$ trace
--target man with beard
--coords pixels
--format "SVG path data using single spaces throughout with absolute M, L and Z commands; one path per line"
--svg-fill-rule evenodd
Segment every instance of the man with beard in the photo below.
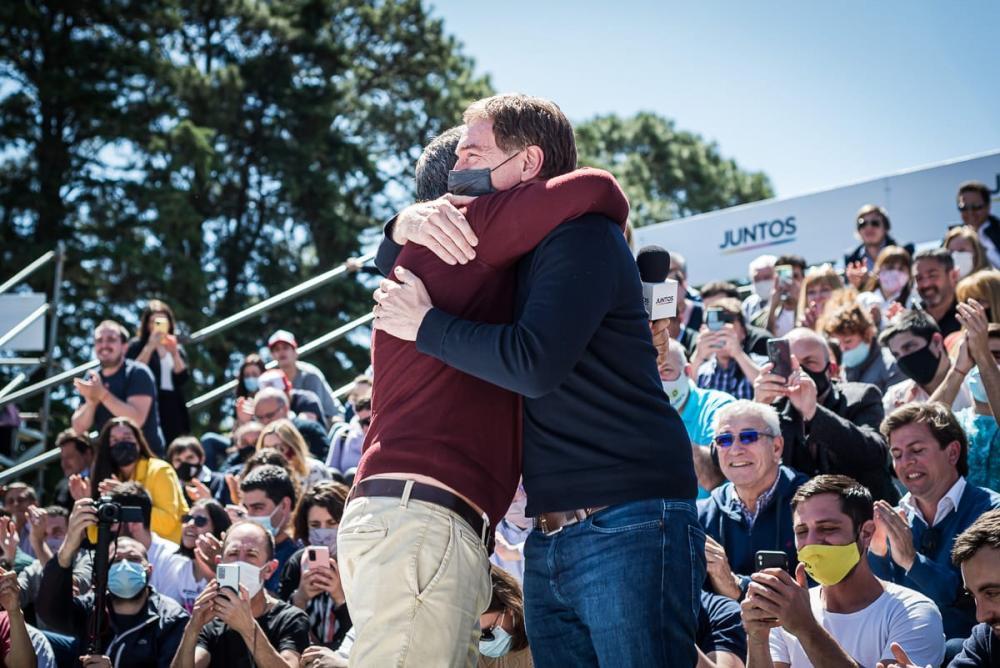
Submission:
M 159 423 L 156 401 L 156 385 L 148 366 L 125 357 L 128 331 L 116 321 L 106 320 L 99 324 L 94 333 L 94 352 L 100 364 L 100 372 L 91 370 L 86 379 L 75 379 L 74 384 L 83 401 L 73 413 L 72 426 L 77 433 L 85 434 L 92 430 L 100 430 L 111 417 L 127 417 L 140 427 L 153 452 L 162 458 L 164 451 L 164 445 Z
M 98 654 L 81 657 L 83 665 L 90 667 L 167 667 L 180 643 L 188 615 L 177 602 L 158 593 L 150 584 L 153 568 L 148 560 L 146 548 L 134 538 L 121 537 L 109 546 L 108 596 L 106 602 L 107 621 L 97 642 Z M 97 524 L 95 502 L 88 497 L 75 502 L 66 537 L 55 558 L 45 566 L 36 604 L 37 614 L 55 630 L 81 639 L 86 638 L 95 610 L 95 596 L 92 591 L 80 597 L 73 594 L 73 563 L 88 528 Z
M 955 290 L 959 275 L 955 269 L 954 260 L 949 250 L 945 248 L 935 248 L 922 251 L 915 255 L 913 265 L 914 281 L 925 310 L 933 317 L 945 337 L 952 333 L 960 330 L 961 326 L 956 317 L 956 294 Z

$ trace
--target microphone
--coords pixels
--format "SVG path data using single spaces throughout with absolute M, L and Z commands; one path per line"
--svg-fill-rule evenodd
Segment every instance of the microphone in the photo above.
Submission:
M 676 300 L 678 288 L 677 282 L 667 278 L 670 268 L 670 254 L 663 248 L 654 244 L 641 248 L 636 259 L 643 290 L 643 300 L 649 319 L 653 321 L 676 316 Z

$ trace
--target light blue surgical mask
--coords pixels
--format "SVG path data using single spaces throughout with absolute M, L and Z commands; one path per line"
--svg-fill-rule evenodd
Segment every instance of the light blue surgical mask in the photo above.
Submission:
M 967 383 L 973 397 L 977 402 L 984 403 L 988 403 L 988 399 L 985 386 L 982 381 L 980 372 L 978 366 L 972 369 L 967 376 Z
M 244 377 L 243 382 L 245 387 L 249 392 L 256 393 L 259 389 L 259 377 L 255 376 L 247 376 L 249 377 Z
M 493 639 L 489 640 L 480 639 L 479 644 L 480 653 L 484 656 L 492 658 L 502 657 L 511 651 L 513 640 L 512 636 L 498 625 L 496 628 L 492 629 Z
M 271 514 L 264 516 L 250 516 L 249 514 L 244 518 L 247 520 L 258 524 L 267 530 L 272 536 L 276 537 L 280 528 L 273 524 L 273 519 L 274 515 L 280 508 L 280 506 L 274 509 Z
M 144 589 L 147 583 L 147 577 L 145 569 L 138 563 L 126 560 L 121 560 L 111 565 L 108 574 L 108 591 L 119 599 L 133 599 Z
M 844 366 L 851 368 L 859 366 L 867 359 L 871 349 L 870 343 L 862 343 L 849 350 L 844 350 L 842 354 L 842 361 Z

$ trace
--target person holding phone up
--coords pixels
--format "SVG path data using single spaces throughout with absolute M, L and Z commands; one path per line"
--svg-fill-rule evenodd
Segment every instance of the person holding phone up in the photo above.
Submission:
M 336 651 L 352 625 L 348 611 L 336 559 L 337 534 L 349 488 L 339 483 L 329 481 L 318 483 L 307 491 L 297 507 L 293 521 L 295 537 L 306 546 L 290 557 L 282 572 L 279 596 L 307 613 L 309 620 L 309 632 L 311 643 Z
M 274 554 L 274 537 L 260 524 L 244 521 L 233 525 L 225 538 L 219 564 L 236 567 L 226 571 L 236 577 L 224 587 L 217 578 L 211 581 L 195 602 L 191 618 L 184 630 L 183 638 L 171 663 L 171 668 L 205 668 L 214 665 L 230 668 L 297 668 L 301 654 L 308 645 L 308 622 L 305 613 L 290 604 L 268 596 L 263 584 L 278 567 Z
M 691 367 L 696 370 L 696 382 L 698 387 L 726 392 L 738 399 L 750 399 L 753 395 L 753 383 L 759 373 L 758 363 L 744 349 L 743 344 L 747 334 L 739 302 L 734 299 L 722 299 L 706 311 L 706 321 L 700 330 L 694 355 L 691 360 Z
M 176 322 L 171 308 L 160 300 L 151 300 L 142 312 L 139 336 L 129 342 L 126 357 L 148 366 L 153 375 L 157 390 L 157 409 L 165 443 L 169 444 L 178 436 L 191 434 L 191 426 L 183 388 L 190 378 L 186 355 L 176 336 Z

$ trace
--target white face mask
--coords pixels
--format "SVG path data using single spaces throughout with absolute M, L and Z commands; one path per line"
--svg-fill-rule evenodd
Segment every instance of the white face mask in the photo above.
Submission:
M 678 411 L 683 406 L 690 392 L 690 382 L 687 376 L 683 372 L 674 380 L 662 380 L 662 386 L 672 406 Z
M 762 300 L 768 300 L 772 294 L 774 285 L 772 280 L 764 280 L 753 282 L 753 292 Z
M 262 589 L 264 584 L 261 575 L 263 568 L 254 565 L 244 561 L 238 561 L 234 563 L 239 567 L 239 574 L 240 584 L 247 589 L 249 597 L 252 599 Z
M 959 273 L 959 278 L 963 278 L 967 276 L 972 272 L 974 264 L 974 256 L 972 252 L 966 251 L 951 251 L 951 253 L 955 266 Z

